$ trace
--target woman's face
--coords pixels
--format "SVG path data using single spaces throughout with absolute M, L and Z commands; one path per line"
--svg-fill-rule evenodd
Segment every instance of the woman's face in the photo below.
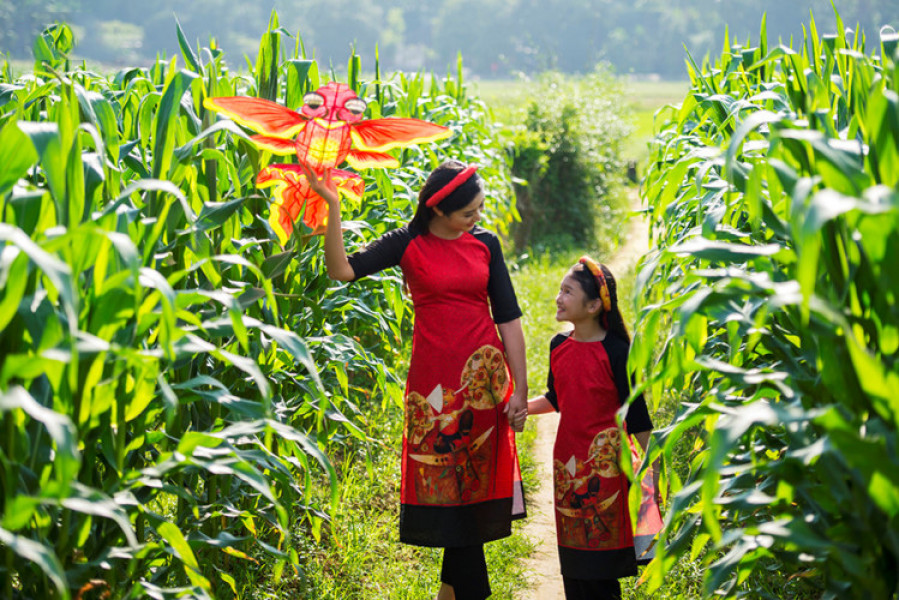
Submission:
M 479 221 L 485 204 L 485 194 L 481 192 L 473 198 L 469 204 L 457 210 L 450 213 L 444 213 L 435 207 L 435 212 L 438 217 L 444 221 L 446 226 L 453 231 L 464 232 L 470 231 Z

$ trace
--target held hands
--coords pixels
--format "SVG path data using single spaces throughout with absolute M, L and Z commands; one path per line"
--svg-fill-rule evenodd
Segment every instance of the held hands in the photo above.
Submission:
M 332 178 L 332 168 L 325 168 L 320 174 L 305 164 L 302 164 L 304 174 L 311 189 L 322 198 L 331 206 L 335 206 L 339 205 L 339 194 L 336 186 Z
M 527 401 L 527 391 L 516 389 L 513 393 L 504 410 L 512 430 L 518 433 L 523 431 L 528 412 Z

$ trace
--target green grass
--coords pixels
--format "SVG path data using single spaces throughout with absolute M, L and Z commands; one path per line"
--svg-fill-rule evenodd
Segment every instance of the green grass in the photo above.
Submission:
M 665 105 L 678 103 L 682 101 L 690 85 L 685 81 L 673 82 L 627 81 L 625 85 L 625 93 L 631 103 L 630 116 L 634 128 L 625 146 L 622 150 L 623 157 L 628 160 L 635 160 L 642 167 L 648 159 L 648 144 L 654 133 L 654 117 L 657 110 Z

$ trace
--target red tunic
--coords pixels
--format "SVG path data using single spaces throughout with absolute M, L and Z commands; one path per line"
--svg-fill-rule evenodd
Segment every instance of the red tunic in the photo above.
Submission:
M 433 235 L 413 235 L 405 227 L 389 233 L 349 259 L 357 278 L 395 264 L 401 267 L 411 294 L 415 315 L 411 358 L 406 391 L 406 424 L 403 437 L 400 536 L 402 542 L 427 546 L 453 547 L 478 544 L 510 535 L 512 518 L 525 515 L 514 435 L 503 412 L 513 387 L 496 325 L 521 316 L 496 236 L 478 227 L 450 241 Z
M 563 576 L 579 579 L 610 579 L 637 574 L 632 527 L 628 507 L 628 480 L 619 467 L 619 457 L 624 433 L 616 424 L 616 414 L 629 394 L 626 366 L 628 343 L 608 334 L 602 342 L 580 342 L 562 333 L 551 343 L 549 389 L 547 397 L 561 414 L 553 455 L 554 500 L 560 561 Z M 631 408 L 627 420 L 627 427 L 635 433 L 652 429 L 642 396 Z

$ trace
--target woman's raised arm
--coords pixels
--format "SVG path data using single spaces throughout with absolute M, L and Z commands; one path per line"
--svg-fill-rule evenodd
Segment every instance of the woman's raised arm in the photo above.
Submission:
M 325 169 L 320 176 L 307 166 L 303 165 L 305 174 L 311 189 L 327 202 L 329 210 L 325 234 L 325 261 L 328 276 L 332 279 L 343 281 L 352 281 L 355 277 L 354 271 L 348 260 L 343 239 L 339 193 L 332 179 L 331 169 Z

